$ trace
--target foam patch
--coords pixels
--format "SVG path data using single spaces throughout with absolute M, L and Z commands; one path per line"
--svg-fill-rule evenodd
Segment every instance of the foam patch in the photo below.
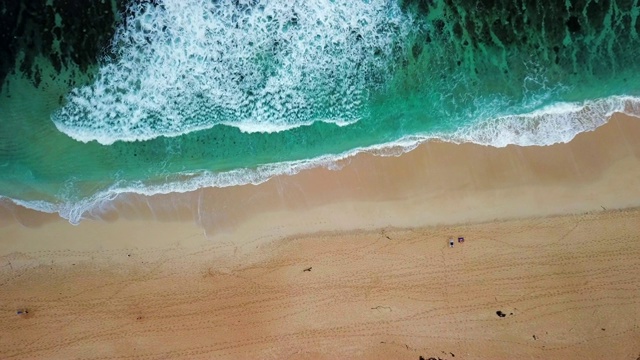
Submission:
M 175 136 L 221 124 L 235 126 L 246 132 L 274 132 L 322 121 L 345 125 L 358 121 L 366 111 L 366 104 L 371 88 L 380 85 L 389 76 L 403 38 L 411 31 L 411 21 L 400 10 L 395 1 L 310 0 L 296 1 L 199 1 L 165 0 L 157 4 L 133 4 L 128 8 L 125 26 L 118 29 L 93 85 L 74 89 L 67 97 L 67 104 L 51 116 L 58 129 L 75 139 L 85 142 L 95 140 L 103 144 L 110 144 L 118 140 L 130 141 L 151 139 L 160 136 Z

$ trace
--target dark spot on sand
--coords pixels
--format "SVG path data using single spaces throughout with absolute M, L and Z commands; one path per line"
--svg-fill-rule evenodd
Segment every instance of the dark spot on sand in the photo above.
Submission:
M 601 328 L 602 331 L 605 331 L 605 328 Z
M 313 267 L 310 267 L 303 269 L 303 272 L 311 272 L 312 268 Z
M 497 311 L 496 312 L 496 313 L 498 316 L 502 318 L 506 316 L 506 314 L 499 310 Z

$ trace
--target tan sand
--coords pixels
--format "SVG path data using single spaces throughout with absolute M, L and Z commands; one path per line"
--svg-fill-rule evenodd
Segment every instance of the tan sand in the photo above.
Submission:
M 640 210 L 611 211 L 640 205 L 640 121 L 619 115 L 597 131 L 580 135 L 570 143 L 544 147 L 510 147 L 499 149 L 468 144 L 429 143 L 401 157 L 358 156 L 345 162 L 343 170 L 314 169 L 291 177 L 280 177 L 258 186 L 200 190 L 189 194 L 122 198 L 113 211 L 100 214 L 110 222 L 86 221 L 76 227 L 50 216 L 12 208 L 1 210 L 0 229 L 0 359 L 123 359 L 297 358 L 317 359 L 374 358 L 511 359 L 516 358 L 635 359 L 640 356 Z M 464 235 L 467 241 L 449 249 L 446 239 Z M 28 309 L 28 314 L 16 315 L 18 309 Z

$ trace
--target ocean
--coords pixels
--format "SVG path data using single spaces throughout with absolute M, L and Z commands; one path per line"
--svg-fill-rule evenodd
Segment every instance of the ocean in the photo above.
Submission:
M 258 184 L 280 174 L 294 174 L 315 166 L 334 167 L 336 161 L 364 151 L 394 157 L 432 139 L 461 143 L 470 142 L 499 147 L 510 145 L 541 146 L 570 141 L 576 134 L 598 128 L 614 111 L 640 116 L 640 5 L 637 0 L 573 0 L 544 2 L 528 0 L 454 1 L 332 0 L 278 1 L 159 0 L 151 1 L 102 0 L 84 4 L 51 0 L 4 2 L 0 7 L 0 196 L 3 200 L 41 211 L 58 213 L 75 225 L 92 209 L 125 193 L 154 194 L 192 191 L 200 188 Z

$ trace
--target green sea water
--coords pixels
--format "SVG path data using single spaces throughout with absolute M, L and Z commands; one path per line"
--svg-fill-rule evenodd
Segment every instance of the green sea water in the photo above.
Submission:
M 407 150 L 431 138 L 504 146 L 508 144 L 543 145 L 568 141 L 577 133 L 599 127 L 614 110 L 640 115 L 640 29 L 638 0 L 541 2 L 533 1 L 316 1 L 271 2 L 265 1 L 209 1 L 99 2 L 85 8 L 52 0 L 1 7 L 3 52 L 0 103 L 0 196 L 41 211 L 58 212 L 75 223 L 95 205 L 128 191 L 150 194 L 261 182 L 276 174 L 293 173 L 312 166 L 330 166 L 333 160 L 361 151 L 402 147 Z

